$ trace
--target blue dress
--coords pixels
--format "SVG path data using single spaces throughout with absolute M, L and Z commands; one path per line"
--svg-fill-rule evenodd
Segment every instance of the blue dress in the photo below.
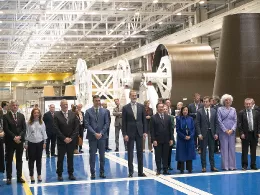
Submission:
M 176 128 L 177 136 L 176 155 L 176 161 L 185 162 L 183 161 L 194 160 L 196 159 L 195 145 L 194 142 L 194 138 L 195 130 L 194 125 L 193 118 L 189 116 L 183 117 L 185 116 L 178 116 L 176 119 Z M 185 136 L 189 136 L 192 137 L 188 140 L 185 139 Z

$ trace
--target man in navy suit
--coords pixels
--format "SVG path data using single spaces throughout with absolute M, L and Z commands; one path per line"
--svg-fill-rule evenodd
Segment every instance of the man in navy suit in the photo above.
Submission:
M 201 141 L 201 156 L 202 172 L 206 172 L 206 153 L 207 147 L 208 145 L 209 153 L 209 158 L 211 167 L 211 171 L 215 171 L 214 172 L 218 171 L 215 167 L 214 158 L 215 140 L 219 139 L 218 138 L 217 131 L 217 124 L 218 126 L 217 117 L 217 113 L 215 109 L 210 107 L 210 97 L 207 96 L 203 98 L 204 107 L 199 109 L 198 108 L 196 119 L 196 129 L 198 136 Z
M 53 104 L 52 103 L 49 107 L 49 111 L 44 114 L 43 118 L 44 124 L 45 122 L 47 137 L 46 152 L 47 157 L 50 157 L 50 152 L 49 147 L 51 142 L 51 156 L 58 156 L 55 154 L 56 140 L 56 136 L 54 128 L 54 119 L 55 105 Z
M 133 177 L 133 159 L 134 141 L 136 141 L 136 146 L 138 162 L 138 175 L 139 177 L 143 177 L 147 176 L 143 173 L 143 139 L 145 139 L 147 134 L 147 127 L 146 122 L 145 109 L 143 105 L 136 102 L 137 98 L 137 92 L 133 90 L 131 90 L 129 95 L 131 100 L 131 102 L 123 107 L 122 112 L 122 131 L 124 138 L 124 139 L 127 143 L 128 153 L 128 159 L 129 177 Z
M 87 129 L 87 138 L 89 141 L 89 145 L 90 151 L 89 149 L 90 156 L 89 160 L 90 166 L 91 175 L 91 179 L 95 179 L 95 157 L 97 150 L 98 149 L 99 149 L 100 169 L 100 178 L 106 178 L 105 173 L 104 167 L 105 163 L 105 148 L 107 136 L 107 131 L 109 126 L 109 122 L 108 115 L 106 110 L 100 107 L 100 98 L 98 95 L 94 95 L 96 96 L 93 96 L 93 100 L 94 106 L 86 111 L 85 116 L 85 129 Z

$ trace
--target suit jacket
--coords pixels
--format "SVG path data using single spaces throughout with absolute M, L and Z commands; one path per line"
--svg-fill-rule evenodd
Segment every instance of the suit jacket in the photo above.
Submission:
M 151 118 L 150 119 L 146 119 L 147 125 L 147 132 L 150 131 L 151 132 L 150 128 L 150 124 Z M 153 115 L 153 109 L 151 108 L 149 108 L 149 114 L 145 113 L 145 116 L 149 116 L 152 117 Z
M 208 124 L 208 119 L 204 108 L 205 107 L 198 109 L 196 119 L 196 130 L 198 135 L 200 135 L 201 134 L 204 138 L 206 135 L 209 127 L 210 129 L 211 127 L 211 133 L 213 137 L 217 132 L 218 125 L 217 118 L 217 112 L 214 108 L 210 108 L 210 128 Z
M 254 109 L 259 112 L 260 112 L 260 107 L 256 105 L 254 105 L 254 108 L 252 109 Z
M 7 143 L 11 143 L 15 144 L 14 140 L 13 140 L 15 136 L 21 136 L 21 141 L 23 142 L 25 137 L 26 129 L 26 124 L 24 115 L 18 112 L 17 113 L 17 122 L 15 121 L 13 117 L 12 112 L 8 112 L 7 114 L 3 115 L 3 129 L 5 133 L 5 142 Z
M 92 140 L 96 140 L 95 134 L 97 133 L 101 133 L 102 135 L 101 139 L 106 139 L 107 137 L 107 131 L 109 127 L 109 119 L 107 111 L 103 108 L 99 108 L 98 115 L 98 117 L 96 117 L 96 113 L 94 107 L 87 109 L 86 111 L 84 121 L 85 119 L 85 127 L 87 130 L 87 139 Z
M 217 111 L 219 107 L 223 106 L 221 104 L 217 104 L 212 107 Z
M 189 112 L 189 116 L 191 116 L 195 121 L 197 112 L 196 108 L 195 103 L 192 103 L 188 105 Z M 202 103 L 199 103 L 198 105 L 198 109 L 203 108 L 204 107 Z
M 120 126 L 122 126 L 122 108 L 123 108 L 120 104 L 118 109 L 116 106 L 113 110 L 113 116 L 115 116 L 115 124 L 114 122 L 115 127 Z
M 138 103 L 137 104 L 137 119 L 135 119 L 134 114 L 132 110 L 131 103 L 125 105 L 122 110 L 122 132 L 124 137 L 126 135 L 130 137 L 135 137 L 136 133 L 137 130 L 139 135 L 139 136 L 143 136 L 143 133 L 147 133 L 147 124 L 145 114 L 145 109 L 143 105 Z
M 54 117 L 52 117 L 52 115 L 50 111 L 46 112 L 43 116 L 43 120 L 45 124 L 46 128 L 46 132 L 48 137 L 55 133 L 54 126 Z
M 170 140 L 174 140 L 173 136 L 172 125 L 171 117 L 169 115 L 165 115 L 164 113 L 164 119 L 162 120 L 159 115 L 158 113 L 151 117 L 150 125 L 151 135 L 151 142 L 156 141 L 159 143 L 157 144 L 164 143 L 169 143 Z
M 238 113 L 237 126 L 238 129 L 241 137 L 242 134 L 244 134 L 246 139 L 248 136 L 249 128 L 248 124 L 247 113 L 245 109 L 243 110 L 242 110 Z M 257 111 L 253 109 L 252 108 L 253 120 L 253 125 L 254 135 L 257 140 L 258 138 L 258 134 L 260 134 L 260 113 Z
M 57 143 L 60 144 L 67 144 L 63 141 L 68 137 L 72 139 L 73 140 L 74 140 L 78 137 L 79 131 L 79 121 L 76 115 L 76 114 L 69 110 L 68 113 L 68 123 L 62 111 L 59 111 L 55 112 L 54 117 L 54 129 L 57 136 Z

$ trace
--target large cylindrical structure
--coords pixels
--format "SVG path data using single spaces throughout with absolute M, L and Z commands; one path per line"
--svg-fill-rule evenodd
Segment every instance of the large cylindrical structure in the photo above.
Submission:
M 260 78 L 260 14 L 239 14 L 235 15 L 230 15 L 225 17 L 223 23 L 220 50 L 217 67 L 216 74 L 214 89 L 214 94 L 220 96 L 226 93 L 231 94 L 234 98 L 233 106 L 239 110 L 243 108 L 243 102 L 246 97 L 251 97 L 255 99 L 256 103 L 260 104 L 260 92 L 259 88 Z
M 153 72 L 156 72 L 160 63 L 161 58 L 164 56 L 169 55 L 171 63 L 172 86 L 171 95 L 171 100 L 174 105 L 179 101 L 183 101 L 183 97 L 188 99 L 183 103 L 186 104 L 193 102 L 193 94 L 197 92 L 201 94 L 202 97 L 207 95 L 211 96 L 213 93 L 216 65 L 216 60 L 213 52 L 210 46 L 206 45 L 197 45 L 193 44 L 187 45 L 182 45 L 171 44 L 167 45 L 159 45 L 155 52 L 153 66 Z

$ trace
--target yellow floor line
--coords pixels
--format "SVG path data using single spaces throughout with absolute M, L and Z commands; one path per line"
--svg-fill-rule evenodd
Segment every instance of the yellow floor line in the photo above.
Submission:
M 26 180 L 23 173 L 22 172 L 22 177 L 25 181 L 26 182 L 21 185 L 23 185 L 23 189 L 24 189 L 26 195 L 33 195 L 33 194 L 27 182 L 26 181 Z M 16 160 L 15 155 L 13 159 L 14 163 L 16 163 Z

